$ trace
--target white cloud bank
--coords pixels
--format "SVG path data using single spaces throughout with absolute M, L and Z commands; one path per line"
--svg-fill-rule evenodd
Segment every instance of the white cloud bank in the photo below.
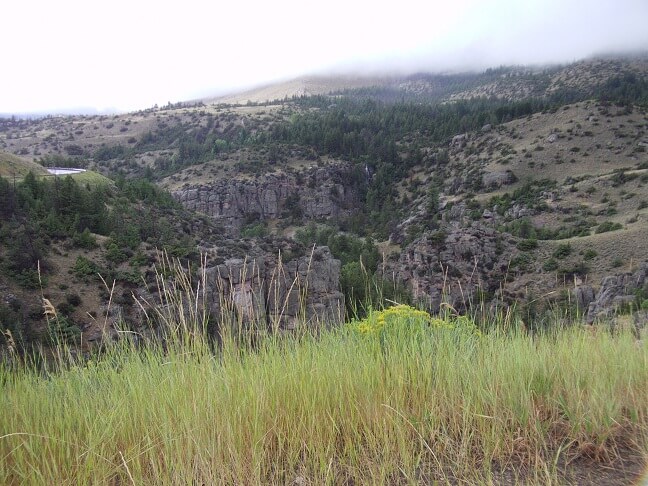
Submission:
M 314 72 L 376 72 L 425 70 L 437 71 L 487 67 L 503 64 L 568 62 L 601 52 L 648 49 L 648 0 L 483 0 L 426 1 L 404 0 L 396 2 L 337 0 L 314 2 L 292 0 L 207 2 L 188 0 L 181 2 L 116 0 L 99 4 L 85 0 L 23 0 L 3 6 L 3 31 L 5 42 L 0 79 L 0 112 L 27 112 L 81 107 L 131 109 L 206 96 Z

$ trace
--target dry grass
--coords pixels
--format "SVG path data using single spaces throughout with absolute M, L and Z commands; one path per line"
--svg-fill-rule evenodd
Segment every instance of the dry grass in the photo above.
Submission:
M 231 104 L 244 104 L 250 102 L 261 103 L 288 98 L 303 96 L 325 95 L 335 91 L 339 91 L 363 87 L 387 85 L 393 80 L 388 77 L 350 76 L 307 76 L 256 88 L 240 93 L 236 93 L 210 99 L 209 102 Z

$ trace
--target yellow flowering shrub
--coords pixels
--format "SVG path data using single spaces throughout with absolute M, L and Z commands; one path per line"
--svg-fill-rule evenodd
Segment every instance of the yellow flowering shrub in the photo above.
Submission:
M 359 334 L 367 336 L 378 335 L 387 330 L 395 331 L 402 330 L 426 329 L 451 330 L 457 329 L 473 335 L 480 335 L 480 331 L 470 318 L 463 316 L 448 320 L 432 316 L 427 312 L 403 304 L 399 304 L 380 311 L 371 311 L 367 317 L 361 320 L 352 322 L 351 325 Z

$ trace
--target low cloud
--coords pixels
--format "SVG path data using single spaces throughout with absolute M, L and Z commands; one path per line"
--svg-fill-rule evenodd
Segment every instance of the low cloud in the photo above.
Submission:
M 14 47 L 5 54 L 6 74 L 0 80 L 0 112 L 19 112 L 88 106 L 99 108 L 137 109 L 171 101 L 193 99 L 302 75 L 327 72 L 363 74 L 398 72 L 471 70 L 506 64 L 536 64 L 569 62 L 600 53 L 648 50 L 648 3 L 644 0 L 592 1 L 560 0 L 464 0 L 427 2 L 406 0 L 391 3 L 332 1 L 319 3 L 282 0 L 275 2 L 246 1 L 206 7 L 199 0 L 189 0 L 175 5 L 117 0 L 98 10 L 79 0 L 63 0 L 54 3 L 37 0 L 10 3 L 5 34 Z

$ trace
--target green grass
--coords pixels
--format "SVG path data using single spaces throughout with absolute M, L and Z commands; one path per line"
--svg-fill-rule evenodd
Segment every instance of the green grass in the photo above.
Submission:
M 455 477 L 469 484 L 492 481 L 495 469 L 512 466 L 534 484 L 556 482 L 559 462 L 585 454 L 607 459 L 628 448 L 646 456 L 648 429 L 648 345 L 638 343 L 630 334 L 591 333 L 576 327 L 533 337 L 523 333 L 494 331 L 479 337 L 441 328 L 414 333 L 391 333 L 387 339 L 355 333 L 350 325 L 317 336 L 269 339 L 252 351 L 227 338 L 221 352 L 215 354 L 202 339 L 177 341 L 165 350 L 156 345 L 138 350 L 122 342 L 95 359 L 46 374 L 30 367 L 0 369 L 0 484 L 289 484 L 299 476 L 310 484 L 374 484 L 443 481 Z
M 41 177 L 49 179 L 55 177 L 48 173 L 46 168 L 37 163 L 6 152 L 0 151 L 0 177 L 11 179 L 15 177 L 17 182 L 21 181 L 31 170 L 37 177 Z M 71 175 L 79 184 L 102 185 L 109 185 L 114 184 L 113 181 L 97 172 L 87 170 L 87 171 Z M 57 176 L 61 178 L 67 177 L 64 175 Z
M 39 164 L 7 152 L 0 151 L 0 177 L 5 177 L 10 179 L 15 177 L 20 180 L 30 171 L 37 175 L 43 175 L 47 174 L 46 169 Z
M 111 185 L 115 183 L 112 180 L 100 174 L 100 173 L 89 170 L 85 170 L 87 171 L 69 175 L 79 184 L 102 185 Z M 55 176 L 49 175 L 44 176 L 48 179 L 53 179 Z M 60 180 L 68 176 L 67 175 L 59 175 Z

